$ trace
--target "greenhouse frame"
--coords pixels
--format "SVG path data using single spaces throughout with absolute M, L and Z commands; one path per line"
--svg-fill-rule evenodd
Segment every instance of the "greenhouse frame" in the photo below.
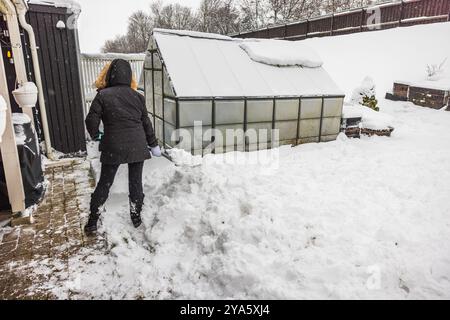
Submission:
M 321 66 L 316 68 L 274 66 L 254 61 L 238 45 L 245 40 L 228 38 L 224 36 L 193 32 L 155 29 L 151 38 L 139 87 L 145 93 L 147 109 L 154 124 L 156 136 L 164 147 L 169 149 L 176 146 L 197 155 L 235 151 L 253 151 L 271 148 L 280 145 L 296 145 L 315 142 L 326 142 L 335 140 L 340 132 L 344 95 Z M 180 143 L 183 139 L 176 135 L 174 141 L 171 136 L 178 128 L 191 133 L 192 140 L 187 144 Z M 197 137 L 194 128 L 196 121 L 202 121 L 202 137 Z M 253 128 L 259 133 L 256 141 L 246 134 Z M 229 128 L 239 133 L 231 137 L 226 135 Z M 215 139 L 218 131 L 227 139 Z M 266 136 L 259 132 L 268 132 Z M 204 133 L 208 138 L 205 142 Z M 202 141 L 196 143 L 196 138 Z

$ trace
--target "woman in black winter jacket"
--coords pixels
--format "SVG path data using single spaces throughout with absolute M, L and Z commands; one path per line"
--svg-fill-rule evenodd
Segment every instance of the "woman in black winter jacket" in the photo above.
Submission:
M 146 109 L 144 97 L 131 87 L 134 81 L 130 64 L 126 60 L 116 59 L 110 64 L 109 69 L 105 68 L 106 75 L 103 86 L 101 86 L 91 106 L 86 121 L 87 129 L 93 140 L 100 141 L 101 161 L 102 165 L 101 176 L 95 191 L 92 195 L 91 200 L 89 221 L 85 227 L 85 233 L 92 233 L 97 231 L 97 225 L 100 215 L 100 209 L 106 202 L 117 171 L 121 164 L 128 164 L 129 172 L 129 192 L 131 220 L 136 228 L 142 224 L 141 215 L 144 198 L 142 182 L 142 176 L 144 161 L 151 158 L 151 155 L 159 157 L 161 153 L 153 128 Z M 104 126 L 104 134 L 98 129 L 102 121 Z

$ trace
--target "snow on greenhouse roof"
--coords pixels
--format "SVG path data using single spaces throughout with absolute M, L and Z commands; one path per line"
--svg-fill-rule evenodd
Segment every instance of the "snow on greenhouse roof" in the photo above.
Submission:
M 322 67 L 323 62 L 315 51 L 309 47 L 298 41 L 263 40 L 253 40 L 243 41 L 240 46 L 250 57 L 254 61 L 276 66 L 300 66 L 313 68 Z
M 279 45 L 286 47 L 285 41 L 279 40 L 258 40 L 259 49 L 263 47 L 269 50 L 269 58 L 280 53 L 280 58 L 273 59 L 276 65 L 254 61 L 241 46 L 256 41 L 252 40 L 233 39 L 224 36 L 194 32 L 155 29 L 153 34 L 178 97 L 251 97 L 344 95 L 322 67 L 313 68 L 294 65 L 280 67 L 278 65 L 295 63 L 309 60 L 311 56 L 309 49 L 306 55 L 299 51 L 295 57 L 292 50 L 283 56 L 275 47 Z M 283 63 L 279 60 L 283 58 L 289 57 L 290 61 Z M 315 65 L 321 65 L 317 61 Z

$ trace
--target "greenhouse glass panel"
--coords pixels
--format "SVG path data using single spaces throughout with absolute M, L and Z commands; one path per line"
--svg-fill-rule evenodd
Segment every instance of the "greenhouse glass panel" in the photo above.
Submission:
M 201 121 L 203 126 L 212 126 L 212 101 L 208 100 L 206 101 L 180 101 L 179 103 L 180 123 L 180 127 L 193 127 L 195 121 Z
M 270 144 L 267 143 L 265 148 L 263 145 L 257 144 L 249 144 L 247 147 L 247 149 L 250 153 L 251 152 L 267 149 L 270 147 Z
M 158 140 L 162 143 L 163 141 L 163 121 L 161 119 L 157 118 L 156 117 L 155 124 L 155 134 Z
M 336 140 L 338 135 L 329 135 L 325 136 L 322 136 L 321 140 L 322 142 L 326 142 L 335 141 Z
M 155 112 L 157 117 L 163 118 L 163 99 L 161 95 L 157 94 L 154 95 L 155 103 Z
M 243 145 L 230 145 L 232 146 L 218 147 L 216 145 L 215 152 L 217 154 L 221 154 L 231 152 L 244 152 L 245 150 L 245 146 Z
M 303 98 L 301 104 L 301 119 L 308 119 L 319 118 L 321 117 L 322 99 L 312 98 Z
M 343 98 L 325 98 L 324 101 L 324 114 L 323 112 L 324 117 L 341 117 L 342 113 L 343 105 Z
M 147 52 L 145 57 L 144 64 L 144 69 L 153 69 L 152 58 L 152 53 L 148 52 Z
M 294 99 L 296 100 L 276 100 L 276 120 L 297 120 L 299 115 L 298 111 L 299 107 L 299 99 Z
M 308 138 L 303 138 L 299 139 L 298 145 L 299 144 L 316 143 L 320 142 L 319 141 L 319 137 L 310 137 Z
M 153 68 L 156 69 L 162 69 L 162 64 L 159 56 L 157 52 L 154 52 L 153 55 Z
M 278 146 L 282 146 L 289 145 L 293 146 L 297 145 L 296 139 L 293 139 L 289 140 L 279 141 Z
M 298 129 L 298 121 L 296 120 L 294 121 L 284 121 L 276 122 L 275 127 L 275 128 L 279 130 L 279 138 L 281 141 L 286 140 L 297 139 Z
M 244 137 L 245 135 L 242 124 L 238 124 L 240 125 L 228 125 L 216 126 L 216 129 L 221 132 L 221 137 L 216 137 L 216 141 L 215 139 L 216 145 L 217 147 L 225 146 L 244 145 Z
M 273 121 L 273 100 L 247 100 L 247 119 L 249 123 L 260 122 Z
M 328 135 L 335 135 L 339 133 L 340 131 L 341 122 L 341 118 L 340 117 L 336 117 L 334 118 L 325 118 L 323 119 L 322 130 L 322 134 L 323 136 Z
M 174 140 L 172 140 L 172 134 L 175 130 L 175 126 L 172 125 L 166 122 L 164 126 L 165 136 L 165 143 L 171 147 L 173 147 L 175 146 L 177 141 L 176 140 L 177 137 L 175 135 L 174 138 L 173 136 Z
M 193 127 L 185 127 L 180 130 L 182 137 L 180 147 L 185 150 L 200 150 L 204 149 L 211 144 L 211 126 L 203 126 L 202 130 L 197 130 Z M 184 133 L 187 133 L 187 136 L 184 136 Z
M 154 113 L 153 104 L 153 88 L 152 75 L 152 71 L 146 70 L 144 74 L 145 74 L 145 92 L 146 104 L 147 111 L 153 114 Z
M 244 122 L 244 118 L 245 102 L 243 101 L 215 101 L 216 108 L 215 106 L 216 112 L 215 110 L 216 118 L 216 125 L 225 124 L 238 124 Z
M 157 46 L 154 36 L 152 35 L 150 38 L 150 39 L 147 49 L 149 51 L 156 50 Z
M 164 120 L 169 123 L 175 126 L 176 124 L 176 103 L 174 100 L 167 98 L 165 98 L 164 101 Z
M 249 123 L 247 129 L 247 136 L 249 137 L 250 141 L 248 141 L 249 144 L 260 143 L 269 142 L 271 141 L 272 129 L 272 122 L 268 123 Z M 255 140 L 254 135 L 255 133 L 258 141 L 253 141 L 251 140 Z M 253 133 L 249 133 L 249 131 L 253 131 Z
M 172 84 L 167 73 L 165 69 L 164 70 L 164 94 L 171 97 L 175 97 L 175 94 L 173 90 Z
M 162 79 L 162 71 L 154 71 L 154 88 L 155 94 L 159 94 L 161 95 L 163 94 Z
M 300 123 L 300 138 L 302 138 L 319 137 L 320 127 L 320 119 L 311 119 L 307 120 L 301 120 Z

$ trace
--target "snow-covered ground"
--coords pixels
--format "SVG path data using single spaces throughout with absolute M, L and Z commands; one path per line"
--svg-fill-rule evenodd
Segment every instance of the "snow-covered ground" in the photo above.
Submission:
M 216 156 L 194 161 L 195 166 L 183 165 L 175 166 L 164 158 L 146 162 L 144 224 L 137 231 L 132 227 L 128 209 L 126 169 L 121 168 L 106 208 L 101 229 L 108 239 L 110 250 L 107 255 L 93 253 L 88 261 L 80 261 L 76 255 L 69 262 L 72 271 L 67 283 L 55 282 L 55 294 L 63 286 L 70 286 L 76 297 L 85 298 L 212 299 L 223 298 L 274 299 L 419 299 L 423 298 L 450 299 L 450 112 L 422 108 L 406 102 L 392 102 L 380 99 L 381 113 L 389 118 L 396 130 L 391 138 L 379 137 L 352 139 L 341 136 L 334 142 L 281 148 L 278 165 L 270 169 L 243 162 L 220 162 Z M 382 97 L 395 78 L 419 77 L 426 64 L 450 54 L 450 43 L 443 41 L 450 31 L 450 23 L 445 23 L 346 36 L 309 40 L 322 55 L 326 67 L 349 95 L 366 75 L 373 76 Z M 441 41 L 435 49 L 413 48 L 418 43 L 431 46 L 438 37 Z M 180 163 L 189 163 L 190 155 L 175 155 Z M 418 69 L 413 72 L 404 60 L 415 61 Z
M 450 78 L 450 41 L 447 40 L 450 34 L 450 22 L 432 24 L 353 34 L 349 35 L 323 38 L 313 38 L 305 40 L 305 44 L 315 49 L 320 55 L 324 62 L 323 67 L 327 70 L 338 85 L 350 96 L 353 89 L 357 87 L 366 76 L 372 77 L 376 83 L 380 99 L 384 97 L 385 93 L 392 90 L 393 82 L 398 80 L 416 83 L 425 81 L 427 77 L 427 65 L 438 64 L 448 58 L 444 68 L 446 72 L 443 77 Z M 436 86 L 441 87 L 445 81 L 436 82 Z M 448 88 L 450 88 L 450 81 L 446 81 Z
M 102 231 L 107 235 L 111 248 L 110 255 L 94 255 L 89 263 L 73 260 L 73 280 L 81 297 L 122 298 L 208 298 L 295 299 L 392 298 L 396 299 L 437 298 L 450 298 L 450 203 L 447 198 L 450 187 L 450 139 L 449 135 L 450 113 L 420 108 L 408 103 L 382 101 L 382 110 L 395 118 L 396 130 L 391 138 L 376 137 L 350 140 L 343 137 L 332 143 L 303 145 L 295 148 L 283 147 L 280 151 L 279 169 L 267 172 L 254 165 L 238 164 L 218 164 L 213 157 L 207 158 L 201 166 L 191 167 L 186 166 L 176 167 L 162 159 L 148 161 L 145 172 L 145 193 L 144 226 L 137 230 L 133 229 L 129 218 L 126 188 L 126 170 L 122 170 L 104 215 Z

